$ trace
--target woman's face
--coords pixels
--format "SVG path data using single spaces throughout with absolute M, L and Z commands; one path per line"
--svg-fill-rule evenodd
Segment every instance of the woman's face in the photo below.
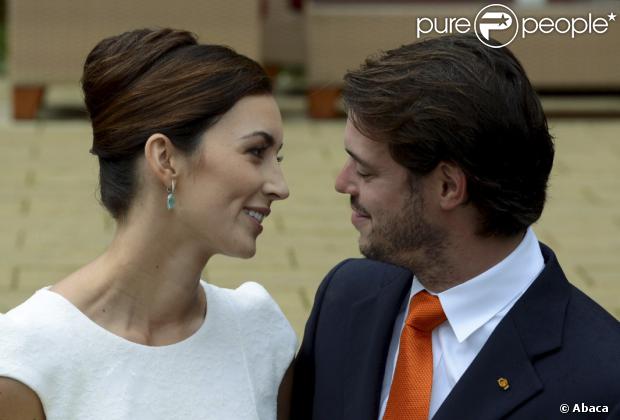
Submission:
M 191 158 L 196 161 L 186 175 L 177 179 L 175 212 L 187 235 L 194 237 L 207 253 L 249 258 L 256 253 L 256 239 L 263 229 L 262 222 L 269 214 L 272 201 L 288 198 L 289 192 L 279 162 L 278 153 L 283 144 L 282 123 L 278 106 L 271 95 L 256 95 L 242 98 L 213 126 L 204 133 L 200 146 Z

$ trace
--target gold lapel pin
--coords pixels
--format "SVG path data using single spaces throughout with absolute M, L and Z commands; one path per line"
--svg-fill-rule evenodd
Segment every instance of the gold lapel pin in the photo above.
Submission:
M 505 377 L 500 377 L 497 381 L 498 386 L 503 390 L 506 391 L 510 387 L 508 379 L 504 378 Z

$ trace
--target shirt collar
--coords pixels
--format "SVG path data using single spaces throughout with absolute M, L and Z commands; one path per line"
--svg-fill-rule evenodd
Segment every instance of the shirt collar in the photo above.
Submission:
M 504 259 L 486 271 L 467 281 L 438 294 L 443 309 L 449 323 L 459 342 L 463 342 L 474 332 L 502 311 L 507 311 L 517 299 L 537 277 L 544 267 L 544 261 L 537 238 L 532 229 L 528 228 L 524 238 L 516 249 Z M 411 296 L 425 289 L 414 275 Z

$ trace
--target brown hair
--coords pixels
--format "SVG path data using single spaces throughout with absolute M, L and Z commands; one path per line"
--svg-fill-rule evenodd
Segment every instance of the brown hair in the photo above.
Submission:
M 346 74 L 343 96 L 349 115 L 358 129 L 371 139 L 388 143 L 393 159 L 417 177 L 430 173 L 441 161 L 454 162 L 467 174 L 468 199 L 479 210 L 481 222 L 478 231 L 482 235 L 512 235 L 520 232 L 540 218 L 545 202 L 547 183 L 554 156 L 554 148 L 542 107 L 520 63 L 507 48 L 490 48 L 480 43 L 474 34 L 443 36 L 404 46 L 367 59 L 361 68 Z
M 203 132 L 211 126 L 239 100 L 248 95 L 270 93 L 272 89 L 270 79 L 256 62 L 223 46 L 198 44 L 196 36 L 189 32 L 170 29 L 139 29 L 104 39 L 97 44 L 86 59 L 82 81 L 86 106 L 93 126 L 93 144 L 91 152 L 99 157 L 101 201 L 116 220 L 125 216 L 136 193 L 136 159 L 144 153 L 144 145 L 149 136 L 160 132 L 168 137 L 176 147 L 188 155 L 197 149 Z

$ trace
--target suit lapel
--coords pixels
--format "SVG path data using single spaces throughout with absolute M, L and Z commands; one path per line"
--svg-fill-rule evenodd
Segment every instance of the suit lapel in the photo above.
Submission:
M 561 346 L 565 312 L 569 297 L 569 285 L 551 250 L 541 244 L 545 265 L 544 270 L 499 324 L 479 353 L 452 390 L 432 420 L 446 420 L 455 418 L 496 419 L 506 416 L 521 404 L 543 390 L 543 384 L 539 378 L 532 361 L 536 356 L 543 357 Z M 505 378 L 510 386 L 504 390 L 498 383 L 499 378 Z
M 346 352 L 344 402 L 344 418 L 359 420 L 376 420 L 378 415 L 379 403 L 386 359 L 394 323 L 402 303 L 410 291 L 412 275 L 409 271 L 399 269 L 386 272 L 383 286 L 369 296 L 352 305 L 350 316 L 348 347 Z
M 542 385 L 519 338 L 518 332 L 511 320 L 505 319 L 504 325 L 497 329 L 469 368 L 457 383 L 432 420 L 443 420 L 454 419 L 457 412 L 459 418 L 484 420 L 501 418 L 521 403 L 536 394 L 542 389 Z M 509 386 L 505 391 L 498 383 L 499 378 L 506 378 Z

